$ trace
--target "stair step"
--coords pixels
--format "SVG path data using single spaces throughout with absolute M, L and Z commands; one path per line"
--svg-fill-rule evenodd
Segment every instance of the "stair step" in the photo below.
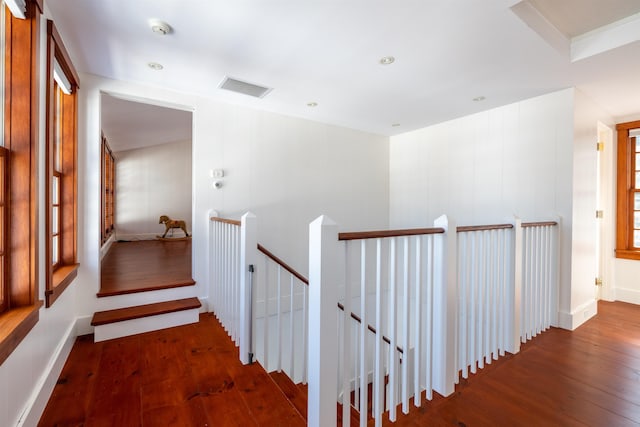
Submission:
M 192 298 L 148 304 L 111 310 L 96 312 L 93 317 L 91 323 L 92 326 L 97 326 L 124 321 L 174 312 L 193 309 L 197 309 L 201 307 L 201 302 L 195 297 Z
M 359 414 L 356 409 L 352 406 L 351 405 L 350 412 L 350 425 L 353 426 L 359 426 L 359 423 L 360 419 Z M 338 403 L 337 406 L 337 426 L 339 427 L 343 425 L 343 416 L 342 408 L 343 408 L 342 404 Z
M 307 418 L 307 398 L 306 387 L 304 390 L 297 385 L 283 372 L 274 371 L 269 374 L 273 380 L 287 398 L 306 421 Z

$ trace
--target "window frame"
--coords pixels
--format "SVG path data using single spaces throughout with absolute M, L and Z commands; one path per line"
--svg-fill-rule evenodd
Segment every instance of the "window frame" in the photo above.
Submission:
M 103 245 L 108 240 L 115 230 L 114 220 L 115 208 L 115 158 L 106 138 L 103 133 L 101 140 L 102 140 L 101 161 L 101 239 Z
M 46 237 L 45 266 L 46 275 L 45 282 L 46 288 L 45 292 L 46 306 L 50 307 L 76 277 L 78 268 L 77 255 L 77 93 L 79 86 L 79 78 L 53 21 L 47 19 L 46 139 L 45 170 L 46 182 L 45 207 L 46 211 L 45 232 Z M 53 176 L 59 173 L 58 188 L 57 259 L 53 261 L 54 249 L 53 245 L 54 235 L 52 223 L 54 206 L 53 195 Z M 71 93 L 67 95 L 62 93 L 54 78 L 54 65 L 56 61 L 71 84 Z M 56 167 L 59 152 L 59 171 Z
M 2 146 L 0 148 L 0 315 L 9 309 L 9 300 L 10 290 L 7 269 L 7 261 L 9 256 L 8 221 L 7 221 L 9 210 L 9 177 L 10 173 L 9 168 L 9 150 Z
M 26 0 L 26 19 L 18 19 L 5 7 L 5 39 L 4 146 L 8 152 L 8 168 L 6 218 L 7 235 L 6 270 L 7 308 L 0 316 L 0 366 L 39 321 L 39 311 L 43 304 L 39 299 L 38 282 L 38 199 L 37 156 L 39 112 L 38 49 L 40 16 L 42 12 L 42 0 Z
M 635 260 L 640 260 L 640 247 L 634 247 L 633 243 L 634 219 L 634 204 L 633 197 L 636 192 L 640 192 L 640 188 L 636 188 L 635 183 L 635 174 L 636 170 L 635 159 L 636 152 L 635 145 L 635 138 L 630 138 L 629 134 L 631 130 L 640 128 L 640 120 L 631 122 L 621 123 L 616 125 L 617 135 L 617 199 L 616 230 L 616 245 L 615 256 L 619 258 Z

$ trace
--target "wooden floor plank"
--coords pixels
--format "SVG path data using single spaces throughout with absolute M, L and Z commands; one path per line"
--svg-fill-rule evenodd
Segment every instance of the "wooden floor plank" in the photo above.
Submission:
M 194 285 L 191 269 L 191 239 L 176 241 L 157 240 L 126 242 L 114 242 L 101 264 L 101 283 L 98 297 L 102 297 L 169 288 Z
M 92 326 L 97 326 L 146 317 L 176 312 L 184 310 L 197 309 L 201 307 L 201 304 L 197 297 L 188 298 L 135 306 L 96 312 L 93 317 L 91 323 Z

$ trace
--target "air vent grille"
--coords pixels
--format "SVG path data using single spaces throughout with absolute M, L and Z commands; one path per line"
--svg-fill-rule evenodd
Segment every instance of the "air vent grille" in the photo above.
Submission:
M 228 77 L 225 77 L 219 86 L 219 88 L 246 95 L 258 98 L 262 98 L 268 94 L 272 89 L 243 81 Z

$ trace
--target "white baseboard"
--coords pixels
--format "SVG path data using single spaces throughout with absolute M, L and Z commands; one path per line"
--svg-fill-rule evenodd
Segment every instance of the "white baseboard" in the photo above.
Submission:
M 150 233 L 128 234 L 123 234 L 117 233 L 116 237 L 116 241 L 133 241 L 152 240 L 156 239 L 164 233 L 164 231 L 156 233 Z
M 102 260 L 106 254 L 107 254 L 113 243 L 116 239 L 115 238 L 115 233 L 112 233 L 111 235 L 105 243 L 101 246 L 100 251 L 100 260 Z
M 173 327 L 199 322 L 199 308 L 193 309 L 185 310 L 158 315 L 140 318 L 98 326 L 94 327 L 94 341 L 96 342 L 153 331 Z
M 93 334 L 94 332 L 94 328 L 91 324 L 92 316 L 81 316 L 76 319 L 76 336 L 80 336 L 84 335 Z
M 198 298 L 201 304 L 201 306 L 199 310 L 200 313 L 208 313 L 209 311 L 209 299 L 207 298 Z
M 640 305 L 640 290 L 627 289 L 621 288 L 615 288 L 614 290 L 615 296 L 615 300 L 629 303 L 633 304 Z
M 43 374 L 39 379 L 26 405 L 22 415 L 17 425 L 19 427 L 34 426 L 38 425 L 38 423 L 46 406 L 64 365 L 70 353 L 76 338 L 76 322 L 72 322 L 65 332 L 62 339 L 51 358 Z
M 560 328 L 570 330 L 574 330 L 592 317 L 597 314 L 597 301 L 593 299 L 575 309 L 570 313 L 562 311 L 558 312 L 558 323 Z

